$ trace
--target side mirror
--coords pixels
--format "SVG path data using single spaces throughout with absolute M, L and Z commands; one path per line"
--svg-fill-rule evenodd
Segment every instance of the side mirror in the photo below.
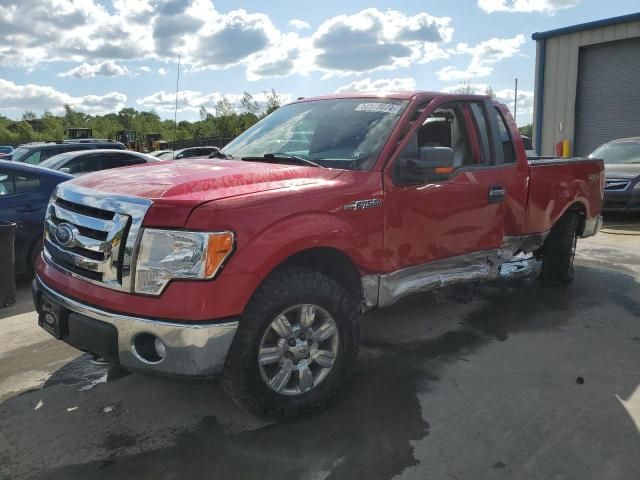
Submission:
M 412 158 L 408 157 L 402 158 L 398 161 L 394 172 L 394 176 L 397 183 L 401 185 L 418 185 L 426 183 L 430 181 L 439 181 L 448 179 L 453 172 L 453 150 L 448 147 L 421 147 L 419 150 L 419 158 Z
M 59 171 L 63 173 L 71 174 L 71 169 L 67 167 L 62 167 L 64 168 L 60 168 Z

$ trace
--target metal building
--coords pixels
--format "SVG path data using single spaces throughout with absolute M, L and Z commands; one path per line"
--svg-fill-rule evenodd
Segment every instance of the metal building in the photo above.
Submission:
M 533 133 L 535 151 L 541 155 L 553 155 L 558 142 L 569 140 L 572 155 L 588 155 L 599 145 L 613 139 L 640 135 L 640 13 L 627 15 L 533 34 L 532 38 L 537 42 Z

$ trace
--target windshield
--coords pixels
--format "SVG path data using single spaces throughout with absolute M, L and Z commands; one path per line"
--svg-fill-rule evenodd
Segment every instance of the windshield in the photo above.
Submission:
M 19 147 L 13 151 L 12 161 L 21 161 L 24 156 L 30 151 L 28 148 L 23 147 Z
M 358 170 L 367 170 L 372 168 L 380 151 L 408 103 L 404 101 L 378 98 L 368 99 L 342 99 L 320 100 L 291 104 L 280 108 L 242 134 L 222 150 L 236 159 L 251 157 L 260 157 L 269 153 L 279 153 L 297 156 L 312 161 L 325 167 Z
M 603 145 L 594 151 L 591 155 L 592 158 L 598 158 L 603 159 L 605 164 L 627 164 L 640 163 L 640 142 L 633 142 L 628 142 L 611 143 Z

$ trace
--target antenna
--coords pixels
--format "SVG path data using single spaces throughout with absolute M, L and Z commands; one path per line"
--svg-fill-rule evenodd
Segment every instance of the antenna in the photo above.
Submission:
M 517 110 L 518 90 L 518 80 L 519 79 L 515 78 L 515 83 L 514 102 L 514 123 L 515 121 L 517 126 Z
M 174 152 L 176 147 L 177 131 L 177 121 L 178 99 L 179 89 L 180 67 L 180 55 L 179 53 L 178 60 L 177 76 L 176 83 L 176 94 L 175 99 L 174 122 L 174 131 L 173 148 Z

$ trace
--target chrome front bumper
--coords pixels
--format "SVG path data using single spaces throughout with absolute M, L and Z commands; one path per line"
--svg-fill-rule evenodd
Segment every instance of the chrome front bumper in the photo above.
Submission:
M 137 317 L 104 311 L 69 298 L 49 287 L 37 276 L 33 283 L 33 291 L 34 301 L 38 310 L 40 295 L 43 293 L 66 309 L 83 317 L 112 325 L 117 331 L 117 348 L 120 364 L 128 369 L 178 376 L 196 376 L 200 377 L 213 376 L 222 372 L 228 352 L 238 326 L 238 321 L 230 321 L 223 323 L 177 323 Z M 142 358 L 135 345 L 136 337 L 142 334 L 148 334 L 159 338 L 165 346 L 166 355 L 158 361 L 149 361 Z M 63 337 L 62 340 L 74 346 L 72 342 Z

